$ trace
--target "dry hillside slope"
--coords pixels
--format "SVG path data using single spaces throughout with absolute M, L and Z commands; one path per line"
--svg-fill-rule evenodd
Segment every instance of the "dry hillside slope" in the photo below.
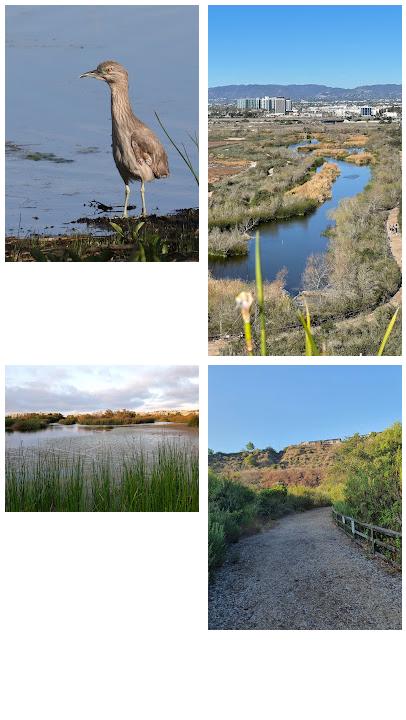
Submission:
M 288 446 L 279 452 L 271 448 L 233 453 L 215 453 L 209 456 L 209 468 L 214 472 L 223 476 L 236 479 L 246 484 L 262 487 L 270 487 L 282 483 L 288 485 L 301 485 L 309 487 L 317 487 L 324 479 L 327 471 L 333 461 L 337 449 L 341 444 L 341 440 L 333 441 L 318 441 Z

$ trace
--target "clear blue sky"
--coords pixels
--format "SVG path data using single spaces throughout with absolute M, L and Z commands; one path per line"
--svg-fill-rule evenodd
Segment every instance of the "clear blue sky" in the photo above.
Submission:
M 401 419 L 401 366 L 265 366 L 245 365 L 241 366 L 209 366 L 209 447 L 216 451 L 231 452 L 241 450 L 249 440 L 259 448 L 270 446 L 278 450 L 292 443 L 336 437 L 348 437 L 356 432 L 363 433 L 380 430 Z
M 320 84 L 350 88 L 362 85 L 388 83 L 401 83 L 401 6 L 397 5 L 273 6 L 246 6 L 209 6 L 209 86 L 236 84 Z

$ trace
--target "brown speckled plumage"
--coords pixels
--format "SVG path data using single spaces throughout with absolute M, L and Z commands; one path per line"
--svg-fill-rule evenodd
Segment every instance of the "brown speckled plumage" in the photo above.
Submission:
M 81 77 L 92 77 L 107 82 L 110 88 L 111 94 L 112 140 L 113 155 L 118 170 L 126 187 L 124 211 L 124 216 L 127 217 L 127 207 L 129 191 L 129 182 L 135 180 L 141 181 L 141 189 L 143 209 L 143 214 L 146 214 L 144 195 L 144 183 L 157 178 L 166 178 L 169 174 L 168 158 L 164 148 L 154 133 L 133 114 L 128 92 L 128 73 L 122 65 L 114 61 L 109 60 L 99 64 L 96 70 L 84 73 Z

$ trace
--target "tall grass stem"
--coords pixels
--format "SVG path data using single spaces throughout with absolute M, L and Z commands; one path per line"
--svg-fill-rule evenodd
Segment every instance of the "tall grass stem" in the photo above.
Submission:
M 266 356 L 267 352 L 266 345 L 266 335 L 265 316 L 264 307 L 263 284 L 261 264 L 260 243 L 260 235 L 257 229 L 256 235 L 255 258 L 256 284 L 260 326 L 260 352 L 261 356 Z

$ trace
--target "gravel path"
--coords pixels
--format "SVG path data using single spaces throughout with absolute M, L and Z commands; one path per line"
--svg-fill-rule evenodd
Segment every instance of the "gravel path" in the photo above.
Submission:
M 288 516 L 278 521 L 271 530 L 242 540 L 230 548 L 224 565 L 217 571 L 209 587 L 209 629 L 401 629 L 401 575 L 376 560 L 368 558 L 364 551 L 333 524 L 329 507 Z

